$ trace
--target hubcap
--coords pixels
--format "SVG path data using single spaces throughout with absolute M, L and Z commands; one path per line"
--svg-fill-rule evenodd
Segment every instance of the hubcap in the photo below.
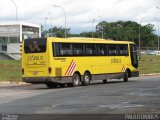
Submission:
M 89 76 L 86 75 L 84 78 L 85 80 L 85 82 L 89 82 Z
M 74 82 L 76 85 L 79 84 L 79 78 L 77 76 L 74 80 Z

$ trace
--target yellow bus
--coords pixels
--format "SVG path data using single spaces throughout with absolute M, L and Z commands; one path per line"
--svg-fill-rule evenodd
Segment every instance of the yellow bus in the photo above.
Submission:
M 34 38 L 32 39 L 25 39 L 22 44 L 22 78 L 24 82 L 31 83 L 42 83 L 46 84 L 49 88 L 66 85 L 75 87 L 81 84 L 86 86 L 89 85 L 91 80 L 103 80 L 104 83 L 106 83 L 108 79 L 118 79 L 122 78 L 126 83 L 129 77 L 139 77 L 138 65 L 136 45 L 132 42 L 124 41 L 118 41 L 102 39 L 94 38 Z

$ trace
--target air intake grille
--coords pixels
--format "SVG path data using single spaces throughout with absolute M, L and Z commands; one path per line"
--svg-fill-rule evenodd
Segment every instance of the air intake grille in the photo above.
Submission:
M 55 71 L 55 76 L 59 77 L 62 76 L 62 68 L 56 68 Z

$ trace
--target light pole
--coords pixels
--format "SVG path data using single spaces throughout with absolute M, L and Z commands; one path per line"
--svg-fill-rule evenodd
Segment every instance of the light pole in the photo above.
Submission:
M 102 40 L 103 38 L 103 22 L 101 26 L 102 30 Z M 97 16 L 101 18 L 103 17 L 99 16 Z
M 46 16 L 45 21 L 45 25 L 44 32 L 46 36 L 46 22 L 48 18 Z
M 14 5 L 16 9 L 16 21 L 18 21 L 18 9 L 16 3 L 15 4 L 14 0 L 11 0 Z
M 18 20 L 18 8 L 14 0 L 11 0 L 11 1 L 14 5 L 16 9 L 16 23 Z M 17 43 L 19 41 L 18 38 L 18 34 L 17 37 Z
M 159 51 L 159 33 L 158 36 L 158 56 L 160 54 Z M 159 32 L 159 25 L 158 27 L 158 34 Z
M 65 39 L 66 37 L 66 33 L 67 35 L 66 30 L 66 13 L 64 9 L 63 8 L 63 7 L 56 5 L 53 4 L 53 7 L 57 7 L 61 9 L 63 11 L 65 20 Z
M 51 34 L 50 32 L 52 38 L 52 28 L 53 30 L 52 21 L 51 12 L 48 12 L 49 16 L 50 16 L 51 24 Z
M 139 40 L 139 59 L 141 59 L 141 25 L 142 19 L 139 23 L 139 30 L 138 35 L 139 37 L 138 36 Z
M 95 20 L 96 19 L 93 19 L 92 24 L 92 39 L 93 37 L 93 27 Z
M 159 54 L 159 23 L 158 26 L 158 36 L 157 34 L 158 38 L 158 56 Z
M 158 26 L 158 56 L 159 54 L 159 24 Z M 160 9 L 160 7 L 155 7 L 158 9 Z
M 103 35 L 104 31 L 103 33 L 104 29 L 103 27 L 104 27 L 102 22 L 102 38 L 103 40 Z

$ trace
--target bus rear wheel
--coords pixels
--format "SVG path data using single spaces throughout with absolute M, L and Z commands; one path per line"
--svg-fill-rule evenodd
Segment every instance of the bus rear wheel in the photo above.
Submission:
M 80 83 L 80 75 L 77 73 L 75 73 L 72 78 L 72 86 L 74 87 L 78 87 Z
M 65 86 L 65 84 L 61 83 L 60 82 L 59 87 L 64 88 Z
M 123 77 L 124 82 L 128 82 L 128 75 L 129 77 L 127 69 L 124 74 L 124 79 Z
M 69 87 L 73 87 L 73 84 L 72 83 L 68 83 L 67 86 Z
M 56 88 L 57 86 L 57 84 L 52 82 L 47 82 L 46 85 L 48 88 Z
M 85 72 L 83 76 L 83 78 L 82 85 L 87 86 L 90 84 L 91 77 L 89 73 L 87 72 Z

